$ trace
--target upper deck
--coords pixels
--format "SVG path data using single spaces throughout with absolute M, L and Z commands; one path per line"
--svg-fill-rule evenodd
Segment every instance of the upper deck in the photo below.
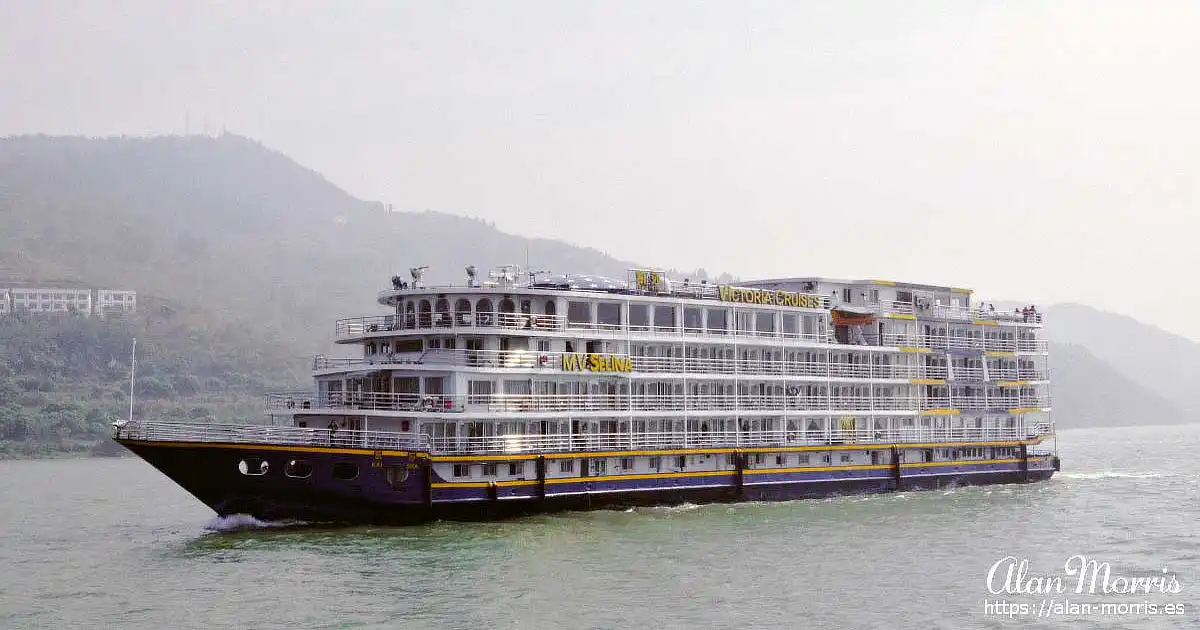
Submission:
M 415 280 L 412 286 L 393 278 L 393 289 L 381 292 L 377 301 L 395 310 L 393 315 L 351 317 L 336 322 L 334 339 L 344 344 L 399 332 L 470 328 L 481 334 L 510 334 L 517 329 L 538 337 L 577 334 L 612 336 L 697 336 L 720 335 L 722 340 L 740 336 L 744 340 L 790 339 L 821 343 L 829 341 L 825 331 L 806 330 L 796 324 L 796 313 L 830 312 L 851 318 L 864 315 L 885 319 L 938 321 L 954 325 L 1039 328 L 1042 314 L 1032 311 L 999 312 L 990 306 L 970 304 L 970 290 L 874 280 L 838 280 L 811 278 L 753 281 L 737 285 L 668 280 L 662 272 L 634 270 L 626 282 L 583 276 L 561 276 L 519 284 L 509 276 L 487 284 L 469 280 L 466 285 L 425 286 Z M 939 330 L 922 336 L 881 332 L 871 345 L 978 349 L 1001 352 L 1044 352 L 1044 343 L 1030 338 L 985 340 L 956 340 L 962 330 Z M 745 326 L 735 321 L 737 314 L 753 310 L 753 317 L 776 317 L 765 326 Z

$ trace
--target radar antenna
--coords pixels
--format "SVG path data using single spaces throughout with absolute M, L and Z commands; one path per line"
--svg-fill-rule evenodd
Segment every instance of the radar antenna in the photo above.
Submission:
M 430 267 L 427 266 L 422 266 L 418 267 L 413 267 L 409 269 L 413 280 L 413 288 L 419 288 L 423 287 L 422 280 L 424 272 Z

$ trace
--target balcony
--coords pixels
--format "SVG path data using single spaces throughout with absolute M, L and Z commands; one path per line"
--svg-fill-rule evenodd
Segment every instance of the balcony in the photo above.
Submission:
M 268 394 L 267 410 L 290 413 L 316 411 L 388 411 L 414 413 L 506 412 L 511 413 L 628 412 L 751 411 L 899 411 L 916 412 L 916 397 L 890 396 L 820 396 L 744 393 L 735 396 L 723 394 L 632 394 L 624 393 L 564 394 L 507 394 L 427 395 L 378 392 L 332 392 L 325 394 L 306 392 Z
M 632 372 L 641 373 L 684 374 L 720 376 L 743 375 L 803 378 L 895 379 L 899 380 L 916 378 L 923 373 L 936 373 L 945 378 L 945 368 L 923 368 L 917 365 L 752 359 L 713 357 L 657 357 L 612 354 L 605 355 L 629 359 Z M 557 353 L 522 350 L 456 350 L 429 350 L 419 355 L 381 355 L 376 358 L 333 358 L 317 355 L 312 362 L 313 371 L 373 369 L 400 369 L 413 365 L 482 368 L 503 368 L 537 370 L 560 370 L 564 368 L 564 357 L 581 357 L 580 353 Z

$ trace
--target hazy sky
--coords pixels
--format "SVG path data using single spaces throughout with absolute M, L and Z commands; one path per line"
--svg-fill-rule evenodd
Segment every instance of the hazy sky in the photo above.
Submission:
M 321 172 L 354 195 L 408 210 L 431 209 L 487 218 L 506 231 L 593 246 L 620 257 L 656 265 L 730 272 L 742 276 L 821 275 L 925 281 L 976 287 L 983 296 L 1039 302 L 1077 301 L 1129 314 L 1199 339 L 1200 292 L 1191 282 L 1197 267 L 1197 172 L 1200 148 L 1200 2 L 696 2 L 252 2 L 82 2 L 3 0 L 0 4 L 0 133 L 135 135 L 230 130 L 257 138 Z

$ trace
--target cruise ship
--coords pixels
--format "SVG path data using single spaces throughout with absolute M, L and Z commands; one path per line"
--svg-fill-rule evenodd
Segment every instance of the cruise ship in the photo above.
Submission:
M 1060 468 L 1049 396 L 1048 350 L 1037 308 L 999 309 L 975 302 L 970 289 L 891 281 L 800 277 L 721 284 L 672 277 L 659 270 L 633 269 L 622 279 L 495 268 L 483 278 L 471 265 L 462 284 L 427 286 L 421 266 L 377 295 L 384 312 L 336 321 L 333 337 L 349 356 L 313 358 L 314 390 L 271 394 L 266 401 L 270 422 L 258 425 L 196 424 L 131 419 L 114 423 L 113 437 L 221 515 L 245 514 L 271 521 L 407 523 L 441 519 L 485 519 L 549 511 L 694 503 L 785 500 L 1049 479 Z

